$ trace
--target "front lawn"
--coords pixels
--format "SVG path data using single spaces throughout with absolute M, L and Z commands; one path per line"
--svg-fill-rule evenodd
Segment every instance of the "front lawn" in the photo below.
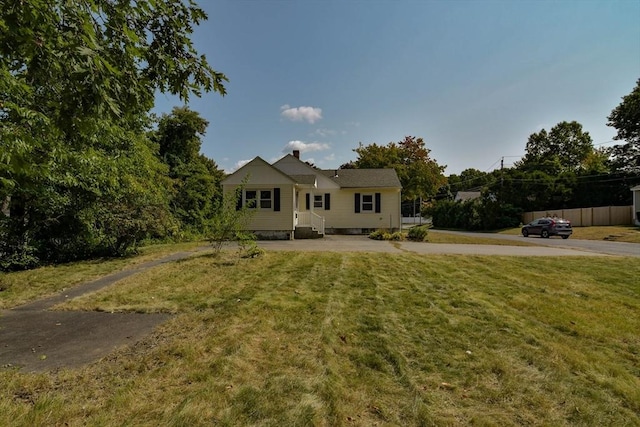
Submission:
M 203 254 L 136 275 L 100 292 L 67 303 L 58 309 L 77 309 L 175 313 L 173 317 L 146 340 L 84 368 L 43 374 L 29 374 L 9 369 L 0 370 L 0 425 L 321 425 L 640 425 L 640 266 L 635 259 L 613 257 L 561 258 L 395 255 L 386 254 L 269 252 L 256 259 L 230 259 Z
M 0 309 L 12 308 L 30 301 L 52 295 L 74 286 L 85 283 L 118 271 L 129 268 L 133 268 L 148 261 L 156 260 L 172 253 L 183 251 L 193 251 L 197 248 L 206 245 L 206 242 L 189 242 L 185 243 L 158 244 L 141 247 L 135 255 L 125 257 L 91 260 L 47 266 L 31 270 L 13 272 L 9 273 L 0 272 Z

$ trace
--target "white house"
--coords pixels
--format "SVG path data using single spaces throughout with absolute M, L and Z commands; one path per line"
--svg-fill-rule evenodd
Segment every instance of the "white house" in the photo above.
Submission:
M 325 234 L 361 234 L 380 229 L 398 231 L 401 227 L 401 184 L 394 169 L 342 169 L 318 170 L 299 159 L 299 151 L 295 150 L 292 155 L 288 154 L 271 165 L 258 156 L 222 181 L 224 193 L 234 190 L 244 182 L 241 204 L 256 209 L 248 228 L 261 238 L 285 239 L 321 237 Z

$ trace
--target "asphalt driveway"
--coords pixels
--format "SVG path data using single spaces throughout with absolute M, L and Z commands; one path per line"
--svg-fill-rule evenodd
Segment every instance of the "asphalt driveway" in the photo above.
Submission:
M 167 320 L 170 316 L 166 314 L 115 313 L 72 311 L 70 312 L 48 310 L 53 306 L 66 300 L 104 288 L 124 278 L 164 263 L 178 260 L 191 256 L 194 252 L 179 252 L 160 259 L 141 264 L 133 268 L 111 274 L 94 281 L 66 290 L 62 293 L 9 310 L 0 311 L 0 369 L 20 369 L 26 372 L 38 372 L 77 367 L 97 360 L 107 355 L 117 348 L 136 343 L 148 335 L 161 323 Z
M 258 245 L 266 250 L 317 251 L 349 252 L 356 251 L 370 252 L 401 253 L 411 252 L 421 254 L 445 254 L 523 256 L 602 256 L 608 254 L 576 248 L 544 245 L 536 246 L 483 245 L 471 244 L 437 244 L 405 241 L 399 242 L 379 241 L 370 239 L 366 236 L 349 236 L 329 235 L 319 239 L 284 241 L 259 241 Z M 492 237 L 495 235 L 482 235 L 482 237 Z M 505 236 L 517 238 L 519 236 Z

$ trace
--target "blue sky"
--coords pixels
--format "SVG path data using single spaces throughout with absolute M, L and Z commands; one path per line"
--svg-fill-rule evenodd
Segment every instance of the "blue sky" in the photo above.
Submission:
M 197 50 L 205 55 L 212 66 L 229 77 L 227 97 L 213 92 L 190 100 L 189 106 L 210 122 L 201 150 L 228 173 L 257 155 L 272 162 L 297 147 L 303 158 L 326 170 L 356 159 L 353 149 L 362 144 L 398 142 L 409 135 L 423 138 L 437 163 L 447 165 L 446 176 L 472 167 L 486 172 L 498 168 L 504 155 L 506 167 L 523 156 L 528 135 L 566 120 L 580 122 L 598 147 L 612 145 L 615 129 L 606 126 L 608 115 L 634 87 L 640 75 L 640 0 L 604 1 L 486 1 L 482 0 L 314 1 L 198 1 L 210 18 L 194 30 L 193 39 Z M 173 97 L 159 94 L 155 112 L 168 112 L 181 102 Z

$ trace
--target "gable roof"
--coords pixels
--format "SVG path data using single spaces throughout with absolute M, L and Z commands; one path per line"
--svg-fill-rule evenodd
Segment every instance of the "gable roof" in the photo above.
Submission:
M 318 172 L 329 178 L 336 183 L 342 188 L 403 188 L 396 173 L 395 169 L 335 169 L 333 170 L 319 170 Z
M 289 175 L 295 182 L 299 184 L 314 185 L 316 182 L 316 175 Z
M 341 188 L 392 188 L 401 189 L 402 186 L 395 170 L 391 168 L 385 169 L 335 169 L 323 170 L 317 169 L 303 162 L 298 158 L 289 154 L 272 164 L 270 164 L 258 156 L 222 180 L 222 184 L 235 184 L 245 176 L 244 170 L 255 166 L 271 169 L 292 182 L 306 186 L 316 186 L 318 177 L 328 181 Z
M 223 179 L 221 182 L 222 185 L 227 184 L 238 184 L 247 177 L 247 173 L 244 173 L 245 169 L 249 169 L 252 167 L 262 167 L 263 170 L 267 169 L 280 176 L 279 180 L 280 179 L 284 179 L 288 181 L 295 181 L 295 179 L 287 174 L 276 168 L 267 162 L 263 159 L 261 157 L 257 156 L 234 172 Z

